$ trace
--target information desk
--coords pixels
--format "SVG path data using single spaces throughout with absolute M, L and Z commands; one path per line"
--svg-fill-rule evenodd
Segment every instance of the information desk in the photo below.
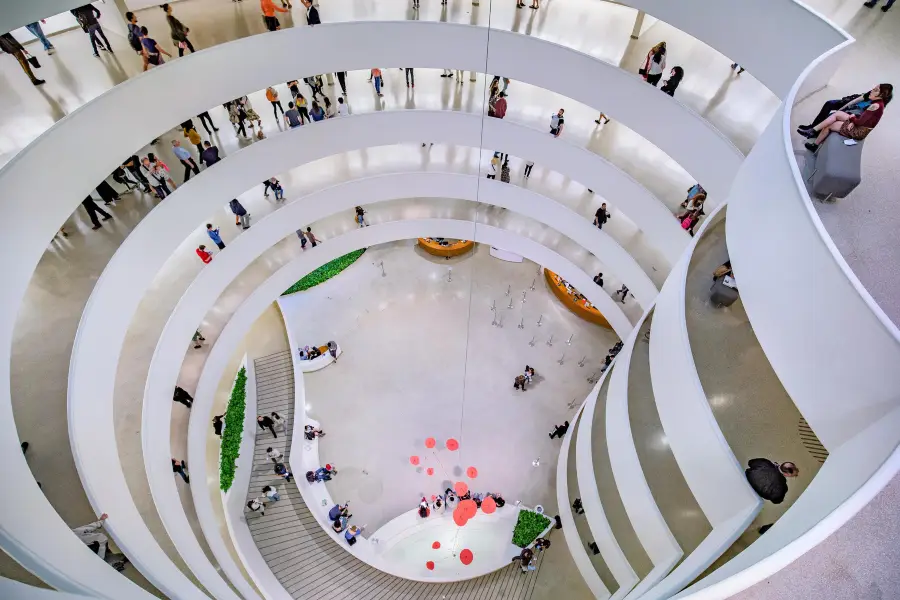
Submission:
M 588 304 L 588 302 L 575 288 L 571 286 L 567 289 L 565 281 L 554 272 L 544 269 L 544 274 L 546 282 L 551 291 L 560 301 L 564 305 L 576 315 L 585 320 L 609 329 L 612 328 L 606 319 L 599 310 Z
M 433 255 L 448 258 L 461 255 L 471 250 L 476 242 L 467 240 L 460 240 L 444 245 L 432 238 L 418 238 L 418 245 L 426 252 Z

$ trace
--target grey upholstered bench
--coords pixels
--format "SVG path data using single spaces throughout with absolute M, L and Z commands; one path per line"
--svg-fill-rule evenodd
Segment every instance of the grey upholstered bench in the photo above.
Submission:
M 831 133 L 816 153 L 813 169 L 810 179 L 812 193 L 826 201 L 834 197 L 843 198 L 850 194 L 861 182 L 861 157 L 864 141 L 860 141 L 856 144 L 848 146 L 843 142 L 848 139 L 836 133 Z

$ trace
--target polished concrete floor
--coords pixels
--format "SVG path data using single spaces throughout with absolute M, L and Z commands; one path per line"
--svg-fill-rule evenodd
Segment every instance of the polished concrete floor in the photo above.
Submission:
M 370 251 L 339 276 L 316 288 L 281 299 L 288 326 L 299 343 L 320 345 L 328 340 L 338 341 L 344 352 L 337 364 L 305 376 L 306 398 L 310 417 L 319 421 L 328 435 L 319 442 L 320 460 L 337 465 L 341 475 L 326 484 L 333 499 L 352 502 L 354 518 L 372 533 L 388 521 L 415 507 L 422 496 L 437 494 L 456 481 L 465 480 L 474 491 L 502 493 L 508 502 L 545 506 L 549 512 L 555 504 L 554 468 L 559 442 L 546 434 L 570 416 L 570 401 L 582 401 L 591 388 L 587 379 L 617 339 L 613 332 L 576 317 L 551 294 L 533 262 L 511 263 L 491 257 L 487 245 L 478 244 L 474 252 L 448 261 L 424 253 L 410 240 Z M 425 450 L 423 440 L 428 437 L 460 440 L 458 452 Z M 512 388 L 513 379 L 527 364 L 536 369 L 535 382 L 523 393 Z M 468 480 L 464 473 L 469 465 L 478 468 L 478 479 Z M 492 301 L 504 326 L 493 327 Z M 408 462 L 412 454 L 422 458 L 418 469 Z M 447 267 L 453 268 L 452 281 L 447 281 Z M 425 467 L 435 468 L 434 476 L 427 476 Z M 542 459 L 539 468 L 531 466 L 536 457 Z M 525 304 L 520 302 L 523 289 L 527 292 Z M 545 343 L 553 335 L 552 348 Z M 386 278 L 376 264 L 382 263 Z
M 638 457 L 649 488 L 659 509 L 671 532 L 686 556 L 695 549 L 713 529 L 701 509 L 687 483 L 668 443 L 656 406 L 651 383 L 649 359 L 649 333 L 652 328 L 652 313 L 641 327 L 632 355 L 628 377 L 628 407 L 630 423 Z
M 757 530 L 760 526 L 772 523 L 788 510 L 816 475 L 822 463 L 805 447 L 799 430 L 801 415 L 769 364 L 756 338 L 740 299 L 729 307 L 720 308 L 711 304 L 709 297 L 713 271 L 728 259 L 725 235 L 725 219 L 706 231 L 694 250 L 687 276 L 685 307 L 688 336 L 699 379 L 718 424 L 738 462 L 744 466 L 752 458 L 769 458 L 778 462 L 792 461 L 800 468 L 800 476 L 789 481 L 789 491 L 784 501 L 777 505 L 767 502 L 748 529 L 709 570 L 713 570 L 736 555 L 759 537 Z
M 631 567 L 640 580 L 646 577 L 654 566 L 638 538 L 627 512 L 625 505 L 616 485 L 611 463 L 606 430 L 607 426 L 606 407 L 608 385 L 605 381 L 593 416 L 591 448 L 592 461 L 601 503 L 614 537 Z
M 601 554 L 595 554 L 589 549 L 589 544 L 595 541 L 585 514 L 576 514 L 570 505 L 567 509 L 572 511 L 578 536 L 594 567 L 601 581 L 610 593 L 614 594 L 620 587 Z M 568 434 L 571 438 L 567 466 L 567 485 L 570 503 L 581 497 L 576 468 L 576 449 L 581 420 L 578 424 L 570 429 Z M 609 376 L 600 388 L 599 393 L 604 396 L 608 388 Z

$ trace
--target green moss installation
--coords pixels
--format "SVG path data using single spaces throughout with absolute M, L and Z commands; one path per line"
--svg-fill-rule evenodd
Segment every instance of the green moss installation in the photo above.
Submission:
M 366 249 L 364 248 L 349 253 L 333 260 L 316 269 L 299 280 L 284 292 L 281 295 L 287 295 L 307 290 L 326 281 L 335 276 L 347 268 L 362 256 Z
M 236 461 L 239 455 L 245 415 L 246 401 L 246 387 L 247 381 L 246 370 L 243 366 L 238 373 L 235 382 L 227 407 L 220 451 L 220 488 L 224 493 L 229 490 L 234 480 L 236 468 Z
M 512 543 L 521 548 L 525 548 L 535 540 L 551 523 L 550 519 L 538 513 L 528 510 L 520 510 L 516 524 L 513 532 Z

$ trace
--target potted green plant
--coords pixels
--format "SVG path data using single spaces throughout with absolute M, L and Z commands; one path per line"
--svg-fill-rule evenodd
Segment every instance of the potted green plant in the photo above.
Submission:
M 235 382 L 227 407 L 220 451 L 220 488 L 224 493 L 229 490 L 234 480 L 236 468 L 236 461 L 239 455 L 244 422 L 246 403 L 246 387 L 247 381 L 246 370 L 243 366 L 238 373 Z
M 367 250 L 363 248 L 349 253 L 333 260 L 325 264 L 306 275 L 299 280 L 284 292 L 282 294 L 283 296 L 307 290 L 326 281 L 335 276 L 353 264 Z
M 524 548 L 530 545 L 536 539 L 544 535 L 551 525 L 551 520 L 545 516 L 529 509 L 521 508 L 519 512 L 516 524 L 513 531 L 512 543 L 520 548 Z

